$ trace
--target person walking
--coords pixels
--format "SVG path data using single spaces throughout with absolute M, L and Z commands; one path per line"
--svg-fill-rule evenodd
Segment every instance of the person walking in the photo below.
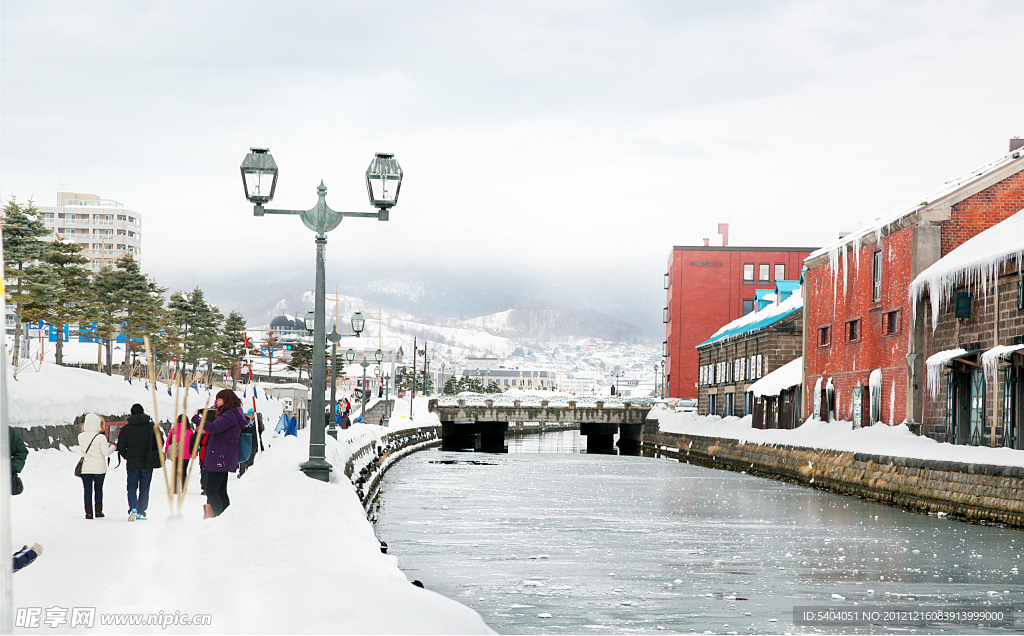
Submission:
M 128 521 L 146 520 L 153 469 L 160 466 L 159 445 L 152 421 L 139 403 L 131 406 L 131 414 L 119 434 L 117 442 L 117 453 L 126 461 L 127 481 L 127 494 L 129 509 Z
M 24 488 L 23 483 L 20 478 L 20 473 L 24 468 L 28 455 L 28 450 L 19 431 L 13 426 L 9 426 L 9 442 L 11 474 L 11 495 L 20 495 Z
M 100 416 L 90 413 L 85 416 L 83 431 L 78 437 L 78 444 L 82 455 L 80 477 L 83 483 L 85 515 L 85 519 L 103 518 L 103 487 L 107 466 L 106 458 L 116 450 L 115 446 L 108 443 L 103 431 L 103 420 Z
M 205 489 L 208 503 L 204 512 L 219 516 L 230 504 L 227 490 L 228 474 L 237 471 L 239 455 L 239 439 L 243 428 L 249 424 L 242 412 L 240 400 L 235 392 L 229 389 L 224 389 L 216 394 L 215 406 L 217 413 L 216 419 L 206 424 L 205 429 L 209 436 L 207 440 L 202 465 L 206 472 L 206 480 Z
M 172 427 L 167 436 L 164 447 L 166 460 L 173 470 L 175 457 L 180 464 L 180 479 L 176 480 L 173 494 L 177 494 L 184 489 L 184 484 L 187 477 L 188 465 L 191 455 L 193 440 L 192 424 L 187 415 L 183 413 L 178 416 L 177 421 Z

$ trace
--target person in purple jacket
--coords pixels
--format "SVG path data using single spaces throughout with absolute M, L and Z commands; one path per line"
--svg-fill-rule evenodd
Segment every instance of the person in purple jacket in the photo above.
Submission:
M 239 441 L 241 431 L 249 423 L 241 410 L 241 401 L 234 391 L 227 388 L 217 393 L 215 403 L 217 417 L 205 425 L 205 432 L 209 435 L 201 464 L 207 475 L 205 490 L 209 508 L 214 516 L 219 516 L 230 504 L 227 491 L 228 475 L 238 469 Z

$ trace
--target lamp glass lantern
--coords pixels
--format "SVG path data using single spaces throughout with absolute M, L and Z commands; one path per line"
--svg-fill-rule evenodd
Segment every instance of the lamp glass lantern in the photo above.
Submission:
M 383 353 L 381 349 L 377 349 L 374 354 L 376 362 L 378 363 L 378 366 L 383 360 Z
M 252 204 L 263 205 L 273 199 L 278 175 L 278 169 L 275 161 L 267 148 L 250 148 L 250 152 L 246 156 L 240 167 L 246 197 Z
M 314 332 L 315 322 L 315 311 L 308 311 L 305 315 L 304 320 L 305 328 L 310 332 Z
M 351 319 L 351 326 L 354 333 L 359 336 L 363 330 L 365 326 L 365 318 L 362 312 L 357 311 L 353 315 Z
M 371 205 L 379 209 L 389 208 L 397 204 L 403 173 L 402 169 L 394 157 L 393 153 L 376 153 L 366 172 L 366 184 Z
M 346 360 L 351 363 L 355 360 L 356 354 L 354 350 L 355 349 L 349 348 L 346 352 Z

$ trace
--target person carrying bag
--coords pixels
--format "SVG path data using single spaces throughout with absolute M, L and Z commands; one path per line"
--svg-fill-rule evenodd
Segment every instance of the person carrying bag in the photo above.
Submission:
M 83 432 L 79 434 L 78 440 L 82 455 L 75 470 L 75 475 L 82 478 L 84 493 L 85 518 L 90 519 L 97 518 L 103 518 L 103 485 L 107 468 L 107 457 L 115 451 L 115 447 L 108 443 L 103 433 L 103 421 L 101 417 L 95 414 L 86 414 L 83 426 Z

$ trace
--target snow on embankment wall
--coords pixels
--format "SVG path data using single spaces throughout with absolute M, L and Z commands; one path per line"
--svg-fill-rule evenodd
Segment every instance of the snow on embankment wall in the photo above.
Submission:
M 758 441 L 686 432 L 669 432 L 660 430 L 654 421 L 644 426 L 643 452 L 708 467 L 732 470 L 783 480 L 843 494 L 860 496 L 922 512 L 937 513 L 974 521 L 1000 522 L 1017 527 L 1024 527 L 1024 467 L 1017 465 L 984 464 L 896 456 Z M 792 431 L 750 431 L 754 433 L 796 433 L 799 429 Z M 907 427 L 874 426 L 869 428 L 902 429 Z M 713 430 L 714 423 L 708 423 L 707 430 Z M 823 423 L 807 422 L 813 427 Z

